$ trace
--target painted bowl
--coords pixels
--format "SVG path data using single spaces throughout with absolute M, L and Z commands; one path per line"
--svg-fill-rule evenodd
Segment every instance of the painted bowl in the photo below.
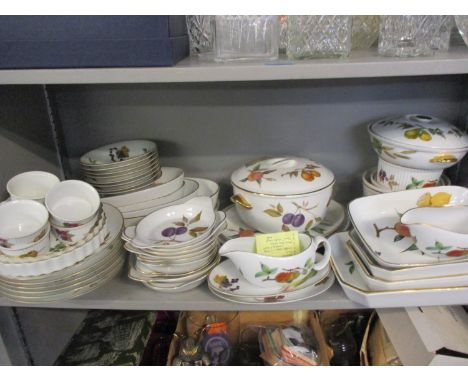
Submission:
M 231 199 L 236 205 L 236 209 L 243 222 L 257 231 L 267 233 L 292 230 L 300 232 L 305 232 L 318 225 L 325 215 L 327 206 L 332 196 L 332 191 L 335 180 L 331 171 L 317 163 L 305 158 L 291 157 L 283 157 L 257 160 L 249 163 L 234 172 L 231 177 L 234 193 Z
M 456 206 L 414 208 L 404 213 L 401 217 L 400 222 L 408 227 L 410 232 L 411 236 L 415 238 L 416 244 L 419 250 L 426 254 L 434 256 L 445 256 L 455 258 L 468 255 L 468 206 Z
M 441 170 L 454 165 L 460 161 L 468 150 L 468 135 L 449 123 L 433 116 L 411 114 L 402 116 L 386 118 L 370 124 L 368 130 L 372 145 L 375 151 L 382 159 L 399 166 L 423 170 Z
M 256 237 L 247 237 L 232 239 L 223 244 L 219 251 L 219 255 L 229 258 L 236 266 L 247 281 L 257 286 L 269 288 L 273 286 L 280 286 L 291 285 L 292 287 L 300 284 L 328 265 L 330 259 L 331 249 L 328 240 L 319 236 L 313 238 L 305 234 L 299 234 L 300 239 L 303 250 L 299 254 L 285 257 L 274 257 L 258 254 L 254 252 L 255 243 Z M 325 250 L 323 257 L 317 262 L 316 251 L 320 245 L 323 245 Z

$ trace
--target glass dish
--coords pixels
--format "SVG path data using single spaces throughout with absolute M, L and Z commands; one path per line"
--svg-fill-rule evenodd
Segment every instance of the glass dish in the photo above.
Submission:
M 351 40 L 352 16 L 325 16 L 288 16 L 287 21 L 287 54 L 290 59 L 322 58 L 331 57 L 344 57 L 348 56 L 351 49 Z
M 377 40 L 379 35 L 379 16 L 357 15 L 352 17 L 352 49 L 367 49 L 371 47 Z
M 213 47 L 213 42 L 212 21 L 215 16 L 207 15 L 187 15 L 186 18 L 187 29 L 189 38 L 190 46 L 190 53 L 193 55 L 197 55 L 203 53 L 208 53 L 212 51 Z
M 229 16 L 215 16 L 214 21 L 215 38 L 214 47 L 214 60 L 220 62 L 235 60 L 273 60 L 278 58 L 279 44 L 279 25 L 278 16 L 249 16 L 231 15 Z

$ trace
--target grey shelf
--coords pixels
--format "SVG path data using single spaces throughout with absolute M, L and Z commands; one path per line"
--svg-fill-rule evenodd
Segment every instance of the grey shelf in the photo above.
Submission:
M 468 47 L 454 47 L 447 53 L 439 53 L 432 57 L 408 58 L 378 57 L 376 49 L 361 51 L 353 51 L 347 59 L 321 59 L 298 61 L 290 61 L 283 57 L 279 61 L 266 63 L 260 62 L 242 62 L 220 64 L 212 62 L 200 61 L 196 58 L 188 58 L 173 67 L 151 68 L 102 68 L 68 69 L 40 69 L 0 70 L 0 84 L 93 84 L 116 83 L 157 83 L 180 82 L 254 81 L 355 78 L 464 74 L 468 72 Z
M 348 299 L 337 282 L 325 293 L 306 300 L 291 303 L 279 304 L 238 304 L 220 299 L 213 295 L 205 284 L 193 290 L 184 293 L 168 294 L 155 292 L 139 283 L 129 280 L 124 273 L 102 287 L 86 295 L 71 300 L 46 303 L 23 304 L 0 297 L 0 306 L 40 307 L 70 309 L 104 309 L 127 310 L 214 310 L 218 311 L 241 310 L 268 310 L 305 310 L 328 309 L 359 309 L 364 307 Z

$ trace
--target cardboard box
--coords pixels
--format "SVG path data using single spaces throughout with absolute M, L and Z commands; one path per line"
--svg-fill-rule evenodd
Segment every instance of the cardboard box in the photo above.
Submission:
M 265 311 L 253 312 L 245 311 L 239 312 L 240 333 L 245 333 L 241 335 L 243 341 L 256 341 L 256 337 L 254 332 L 244 330 L 250 325 L 287 325 L 291 324 L 300 325 L 308 325 L 311 329 L 317 341 L 319 350 L 319 354 L 322 366 L 328 366 L 331 354 L 329 347 L 326 345 L 324 335 L 320 325 L 318 313 L 314 311 L 275 311 L 271 312 Z M 174 336 L 169 349 L 167 364 L 169 367 L 178 351 L 180 339 L 186 335 L 187 326 L 185 322 L 184 313 L 181 313 Z
M 190 54 L 185 20 L 185 16 L 0 16 L 0 69 L 51 68 L 136 67 L 171 66 Z
M 468 365 L 468 315 L 462 307 L 456 306 L 436 307 L 401 308 L 395 309 L 378 309 L 379 316 L 401 360 L 404 365 Z

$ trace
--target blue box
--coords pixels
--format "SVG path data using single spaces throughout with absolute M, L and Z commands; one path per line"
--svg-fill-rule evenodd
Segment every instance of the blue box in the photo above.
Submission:
M 75 68 L 98 67 L 138 67 L 171 66 L 189 55 L 189 45 L 185 20 L 185 16 L 0 16 L 0 68 L 6 69 L 45 68 Z

